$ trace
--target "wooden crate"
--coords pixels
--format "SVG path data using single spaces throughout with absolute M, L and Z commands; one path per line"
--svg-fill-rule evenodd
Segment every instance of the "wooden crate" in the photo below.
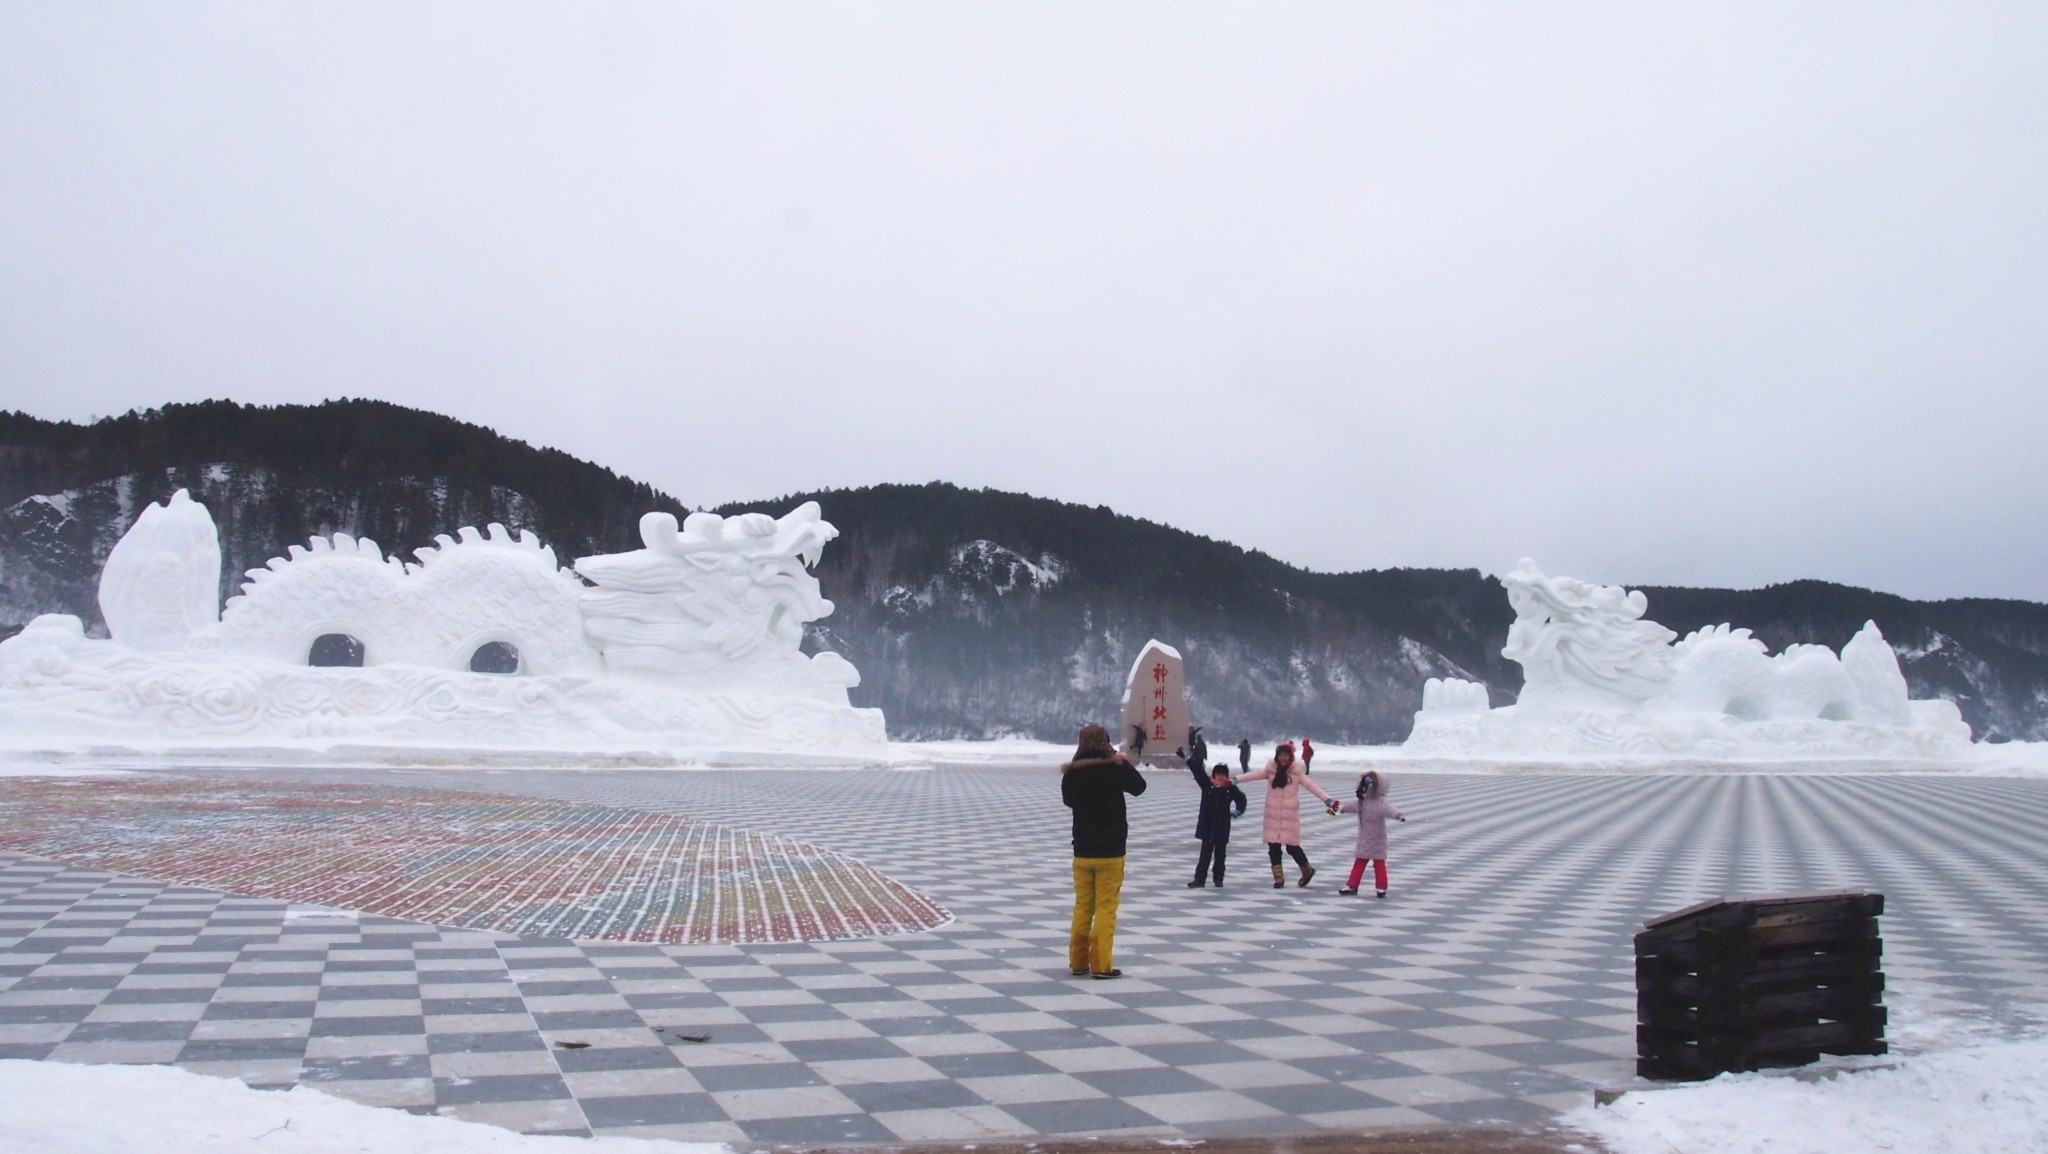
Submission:
M 1658 1079 L 1705 1079 L 1724 1072 L 1806 1064 L 1825 1054 L 1882 1054 L 1887 1052 L 1878 918 L 1883 910 L 1883 895 L 1858 891 L 1741 899 L 1718 898 L 1651 919 L 1635 937 L 1638 1002 L 1638 1075 Z

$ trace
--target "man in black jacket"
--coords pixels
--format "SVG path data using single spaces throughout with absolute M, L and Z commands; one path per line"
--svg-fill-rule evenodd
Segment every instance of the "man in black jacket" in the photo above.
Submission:
M 1062 802 L 1072 810 L 1073 867 L 1076 897 L 1069 952 L 1070 970 L 1075 976 L 1090 974 L 1097 979 L 1119 978 L 1122 972 L 1113 965 L 1113 943 L 1128 834 L 1125 795 L 1143 794 L 1148 784 L 1131 762 L 1117 754 L 1107 729 L 1091 723 L 1081 729 L 1074 759 L 1061 767 Z

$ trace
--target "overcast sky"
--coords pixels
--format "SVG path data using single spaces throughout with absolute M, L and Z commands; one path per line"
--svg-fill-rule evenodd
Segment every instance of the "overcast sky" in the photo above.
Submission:
M 941 479 L 1111 506 L 1323 569 L 1469 565 L 1499 573 L 1527 554 L 1551 570 L 1614 582 L 1751 585 L 1812 575 L 1920 596 L 2048 594 L 2048 5 L 958 4 L 85 4 L 0 0 L 0 406 L 71 420 L 209 396 L 268 403 L 363 395 L 433 409 L 596 460 L 699 505 L 821 487 Z

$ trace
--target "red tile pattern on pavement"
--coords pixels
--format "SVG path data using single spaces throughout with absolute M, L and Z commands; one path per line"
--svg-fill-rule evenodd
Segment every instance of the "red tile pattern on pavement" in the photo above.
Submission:
M 952 916 L 923 895 L 844 855 L 786 837 L 631 809 L 481 793 L 183 776 L 0 781 L 0 847 L 73 865 L 258 896 L 324 905 L 434 924 L 554 937 L 670 943 L 761 943 L 860 937 L 931 929 Z

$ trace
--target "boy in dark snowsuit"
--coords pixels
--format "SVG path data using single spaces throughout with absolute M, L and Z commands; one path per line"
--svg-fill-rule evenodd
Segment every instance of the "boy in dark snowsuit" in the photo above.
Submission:
M 1214 884 L 1220 889 L 1223 885 L 1227 847 L 1232 819 L 1245 813 L 1248 798 L 1231 779 L 1227 766 L 1220 762 L 1205 774 L 1200 758 L 1184 750 L 1176 750 L 1183 758 L 1203 793 L 1195 835 L 1202 843 L 1194 878 L 1186 888 L 1204 888 L 1213 866 Z

